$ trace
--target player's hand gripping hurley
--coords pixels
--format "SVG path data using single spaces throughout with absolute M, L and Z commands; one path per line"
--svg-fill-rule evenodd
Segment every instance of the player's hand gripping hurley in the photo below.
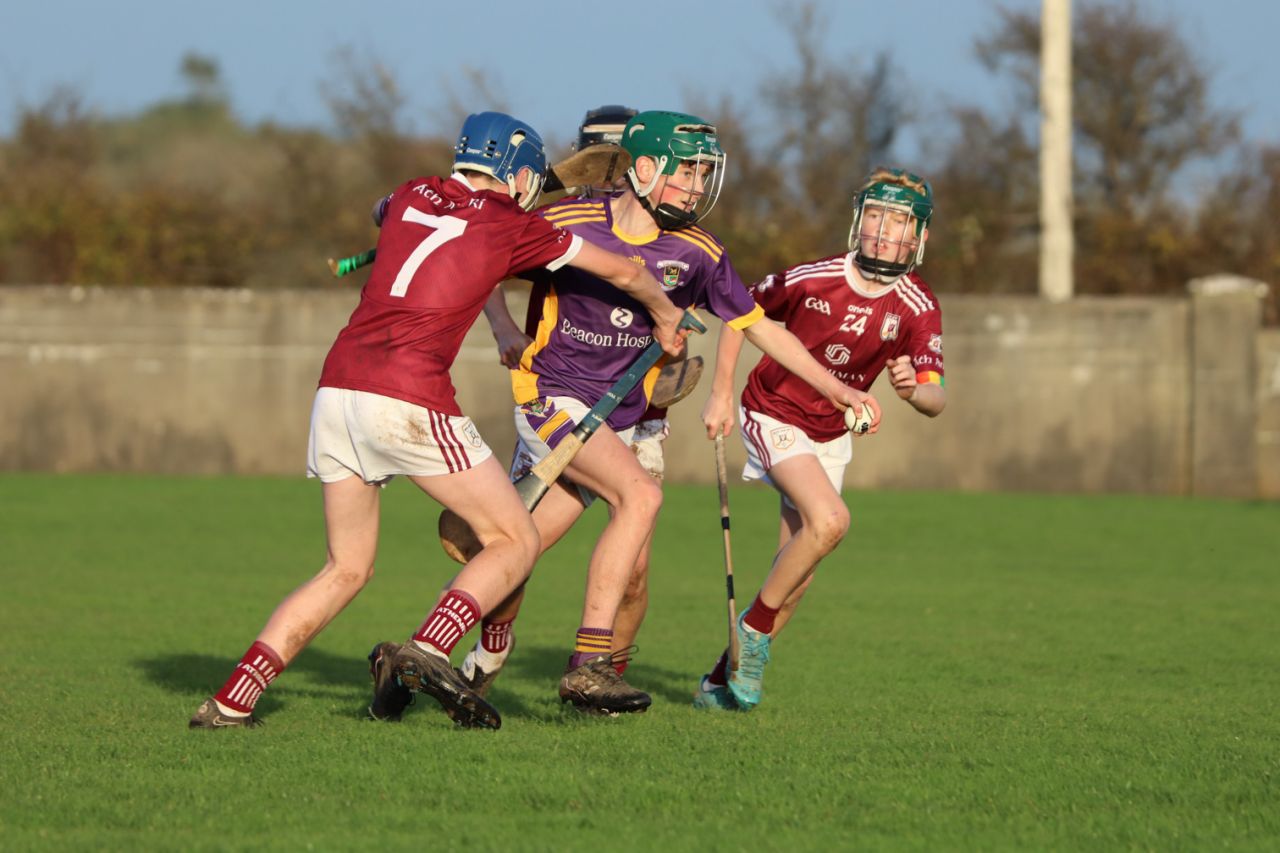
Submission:
M 718 434 L 715 438 L 715 447 L 717 478 L 719 490 L 721 524 L 723 535 L 723 545 L 726 579 L 728 630 L 729 671 L 734 671 L 738 669 L 739 651 L 733 569 L 732 565 L 730 521 L 728 502 L 728 478 L 723 435 Z
M 627 371 L 587 413 L 574 431 L 564 439 L 526 474 L 515 481 L 514 485 L 526 508 L 531 512 L 567 467 L 587 440 L 619 405 L 664 353 L 660 343 L 655 339 L 641 354 Z M 450 557 L 460 563 L 466 563 L 477 554 L 483 547 L 466 521 L 447 508 L 439 516 L 438 531 L 442 546 Z M 707 328 L 691 309 L 687 309 L 677 327 L 703 334 Z
M 549 167 L 545 176 L 542 187 L 542 192 L 554 192 L 568 188 L 586 186 L 609 186 L 631 166 L 631 157 L 621 146 L 610 143 L 602 143 L 581 149 L 569 157 Z M 374 261 L 377 249 L 370 249 L 364 252 L 339 259 L 328 258 L 328 266 L 335 277 L 341 277 Z

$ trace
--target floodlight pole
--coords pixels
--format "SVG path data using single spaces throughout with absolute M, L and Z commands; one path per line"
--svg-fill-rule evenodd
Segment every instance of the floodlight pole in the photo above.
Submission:
M 1070 0 L 1042 0 L 1041 63 L 1040 216 L 1041 231 L 1039 273 L 1039 292 L 1043 298 L 1053 301 L 1066 301 L 1072 297 L 1074 241 L 1072 219 L 1072 89 Z

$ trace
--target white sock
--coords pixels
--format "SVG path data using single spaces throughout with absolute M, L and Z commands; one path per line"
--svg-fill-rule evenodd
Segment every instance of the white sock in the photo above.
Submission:
M 417 640 L 413 640 L 413 643 L 421 650 L 449 661 L 448 655 L 431 644 L 422 642 Z

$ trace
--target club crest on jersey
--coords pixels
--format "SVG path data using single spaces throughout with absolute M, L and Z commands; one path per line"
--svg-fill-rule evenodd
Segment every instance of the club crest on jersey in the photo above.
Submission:
M 478 449 L 483 445 L 483 441 L 478 431 L 472 422 L 468 422 L 462 431 L 465 438 L 472 447 Z
M 887 313 L 882 323 L 880 334 L 882 341 L 887 341 L 896 340 L 900 326 L 901 318 L 898 314 Z
M 941 334 L 932 334 L 927 347 L 932 351 L 940 355 L 942 354 L 943 346 Z
M 817 297 L 810 296 L 805 299 L 804 306 L 809 309 L 816 311 L 827 316 L 831 316 L 831 310 L 830 305 L 827 301 Z
M 631 325 L 633 318 L 633 312 L 626 308 L 618 307 L 611 312 L 610 321 L 616 328 L 626 328 Z
M 661 284 L 664 290 L 670 290 L 680 286 L 680 273 L 688 271 L 689 267 L 687 263 L 676 260 L 662 260 L 657 262 L 656 266 L 662 270 L 662 279 Z
M 770 431 L 770 439 L 774 448 L 780 450 L 786 450 L 793 446 L 796 442 L 794 428 L 790 426 L 781 426 Z
M 851 352 L 848 347 L 843 344 L 832 344 L 827 347 L 824 354 L 831 365 L 838 366 L 848 363 L 851 356 Z

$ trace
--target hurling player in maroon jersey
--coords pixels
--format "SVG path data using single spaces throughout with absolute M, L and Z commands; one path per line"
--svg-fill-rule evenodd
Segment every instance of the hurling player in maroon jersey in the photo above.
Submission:
M 640 266 L 662 271 L 663 286 L 677 305 L 705 307 L 815 387 L 834 407 L 870 409 L 878 423 L 879 407 L 874 398 L 837 380 L 791 334 L 766 318 L 733 268 L 721 243 L 696 223 L 713 207 L 722 183 L 724 157 L 715 128 L 697 116 L 650 110 L 629 119 L 621 143 L 632 157 L 627 189 L 603 198 L 569 198 L 544 208 L 543 217 L 589 240 L 626 254 Z M 614 714 L 643 711 L 651 704 L 649 695 L 628 684 L 617 670 L 630 653 L 614 643 L 619 608 L 653 528 L 662 498 L 660 484 L 646 472 L 629 446 L 634 430 L 646 412 L 652 383 L 647 381 L 619 404 L 604 426 L 588 441 L 533 513 L 545 551 L 575 522 L 592 496 L 605 500 L 613 510 L 589 560 L 581 625 L 559 689 L 560 698 L 584 712 Z M 517 457 L 529 465 L 548 454 L 647 344 L 648 318 L 623 294 L 615 294 L 588 276 L 562 270 L 552 275 L 539 325 L 512 378 L 516 403 Z M 516 616 L 519 593 L 486 616 L 486 626 Z
M 307 475 L 321 479 L 329 556 L 322 570 L 281 602 L 220 691 L 202 704 L 188 724 L 193 728 L 256 726 L 252 710 L 263 691 L 309 642 L 351 601 L 372 576 L 378 535 L 380 486 L 400 474 L 467 521 L 485 547 L 460 572 L 420 628 L 403 645 L 381 644 L 369 655 L 376 688 L 369 713 L 377 719 L 397 720 L 417 690 L 432 696 L 461 724 L 498 728 L 499 714 L 458 677 L 447 656 L 460 638 L 528 576 L 539 550 L 539 533 L 505 473 L 471 422 L 458 408 L 449 372 L 465 335 L 495 286 L 506 277 L 535 268 L 579 267 L 601 277 L 639 301 L 656 320 L 655 336 L 672 355 L 681 352 L 684 333 L 676 328 L 682 316 L 652 276 L 624 258 L 603 250 L 527 211 L 536 203 L 546 166 L 542 140 L 531 127 L 501 112 L 469 115 L 458 137 L 452 176 L 415 178 L 402 184 L 375 208 L 381 227 L 375 263 L 356 309 L 326 358 L 312 412 Z
M 930 287 L 913 271 L 922 261 L 933 208 L 931 186 L 921 178 L 898 169 L 876 169 L 856 196 L 848 253 L 794 266 L 755 285 L 751 291 L 768 316 L 783 323 L 836 378 L 865 391 L 885 369 L 898 396 L 924 415 L 937 416 L 945 405 L 941 313 Z M 780 545 L 770 571 L 755 600 L 738 619 L 739 669 L 726 673 L 727 652 L 700 684 L 693 703 L 699 708 L 751 710 L 761 700 L 763 668 L 768 661 L 770 640 L 782 629 L 802 597 L 819 562 L 841 542 L 849 527 L 849 513 L 840 493 L 844 470 L 851 457 L 851 437 L 843 414 L 767 356 L 753 369 L 741 399 L 742 434 L 749 456 L 743 479 L 765 479 L 781 492 Z M 728 433 L 733 423 L 732 380 L 743 336 L 727 327 L 721 337 L 713 386 L 703 414 L 709 437 Z

